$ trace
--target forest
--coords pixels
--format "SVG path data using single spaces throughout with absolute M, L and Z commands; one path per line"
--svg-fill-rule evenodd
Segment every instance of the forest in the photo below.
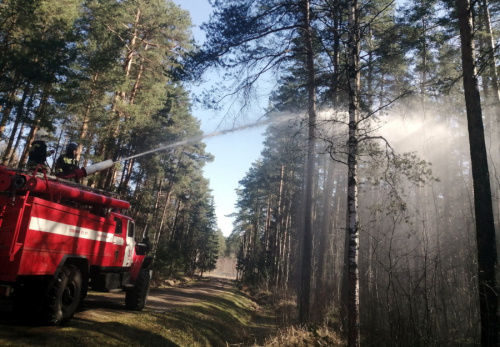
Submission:
M 193 49 L 190 15 L 169 1 L 138 1 L 10 0 L 0 2 L 0 42 L 1 164 L 13 167 L 25 167 L 29 146 L 39 129 L 47 129 L 52 135 L 48 145 L 56 151 L 47 161 L 51 167 L 69 143 L 78 143 L 78 159 L 81 167 L 109 159 L 114 161 L 200 135 L 199 121 L 190 113 L 191 103 L 180 79 L 175 76 L 184 59 Z M 141 238 L 146 232 L 153 244 L 153 251 L 156 255 L 156 273 L 166 276 L 182 271 L 188 273 L 213 269 L 219 252 L 219 240 L 223 235 L 217 228 L 211 191 L 202 171 L 204 164 L 212 158 L 201 141 L 195 141 L 182 146 L 122 161 L 111 169 L 87 178 L 87 185 L 112 192 L 131 203 L 130 215 L 135 219 Z
M 496 231 L 500 213 L 498 169 L 499 162 L 500 98 L 497 60 L 499 4 L 493 1 L 289 0 L 212 0 L 213 14 L 202 27 L 208 37 L 201 46 L 193 41 L 189 13 L 169 0 L 1 0 L 0 5 L 0 159 L 5 166 L 24 167 L 29 146 L 40 128 L 49 129 L 56 157 L 71 142 L 77 143 L 81 166 L 109 159 L 129 158 L 110 170 L 88 178 L 84 184 L 113 192 L 132 203 L 131 214 L 141 231 L 152 237 L 156 274 L 168 275 L 210 271 L 223 253 L 208 179 L 203 177 L 203 165 L 213 159 L 200 139 L 137 158 L 133 155 L 202 135 L 199 121 L 191 113 L 193 102 L 187 86 L 205 78 L 210 70 L 221 73 L 225 82 L 195 98 L 209 108 L 218 108 L 230 98 L 239 108 L 233 117 L 249 112 L 264 79 L 274 85 L 261 118 L 268 121 L 263 152 L 240 181 L 233 233 L 226 239 L 226 253 L 237 256 L 238 282 L 270 291 L 276 302 L 293 301 L 293 308 L 282 317 L 290 324 L 335 326 L 345 333 L 348 345 L 397 346 L 498 346 L 499 334 Z

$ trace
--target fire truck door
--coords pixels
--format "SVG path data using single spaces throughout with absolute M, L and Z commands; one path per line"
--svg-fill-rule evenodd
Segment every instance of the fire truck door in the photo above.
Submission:
M 132 265 L 134 248 L 135 244 L 135 226 L 133 221 L 127 221 L 128 224 L 127 227 L 126 243 L 125 254 L 123 263 L 122 267 L 128 267 Z
M 116 227 L 115 228 L 115 233 L 113 241 L 112 256 L 112 266 L 121 266 L 124 254 L 125 242 L 126 237 L 123 237 L 124 232 L 123 223 L 122 219 L 118 218 L 115 218 Z

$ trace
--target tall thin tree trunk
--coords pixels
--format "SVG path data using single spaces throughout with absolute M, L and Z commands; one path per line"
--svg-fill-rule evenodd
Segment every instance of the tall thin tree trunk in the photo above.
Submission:
M 175 215 L 171 228 L 171 233 L 169 241 L 169 245 L 172 246 L 175 240 L 175 236 L 179 217 L 180 212 L 182 203 L 181 199 L 177 199 L 177 205 Z
M 15 143 L 13 147 L 13 151 L 16 151 L 17 147 L 18 149 L 22 141 L 24 128 L 25 128 L 26 123 L 23 122 L 20 127 Z M 15 165 L 15 156 L 13 155 L 11 155 L 10 159 L 7 165 L 11 167 L 14 167 Z M 19 167 L 23 168 L 22 167 L 24 163 L 20 162 L 18 162 Z M 26 148 L 30 149 L 28 148 L 32 145 L 27 143 L 26 146 Z
M 308 95 L 308 144 L 306 176 L 305 191 L 304 231 L 303 236 L 302 253 L 301 274 L 299 304 L 299 321 L 303 324 L 307 323 L 310 318 L 310 298 L 312 270 L 312 259 L 314 211 L 314 185 L 315 163 L 316 123 L 316 102 L 315 83 L 314 60 L 314 55 L 310 22 L 310 0 L 303 0 L 304 19 L 303 28 L 304 32 L 303 37 L 305 42 L 306 50 L 307 83 Z
M 314 308 L 315 314 L 315 321 L 319 322 L 323 318 L 329 303 L 327 298 L 325 268 L 326 268 L 328 240 L 331 228 L 331 222 L 334 214 L 332 210 L 332 203 L 334 184 L 334 174 L 335 162 L 328 156 L 326 159 L 327 163 L 325 163 L 326 168 L 325 173 L 326 177 L 324 186 L 323 197 L 323 211 L 319 233 L 318 250 L 318 261 L 316 279 Z
M 473 18 L 470 0 L 457 0 L 456 4 L 458 9 L 462 56 L 463 81 L 467 115 L 474 195 L 474 203 L 478 265 L 478 280 L 481 326 L 481 345 L 486 346 L 499 346 L 499 331 L 498 298 L 496 280 L 497 254 L 492 201 L 484 129 L 482 117 L 481 102 L 476 72 L 473 45 Z
M 160 221 L 160 224 L 158 228 L 156 237 L 155 238 L 154 251 L 156 251 L 158 247 L 159 240 L 163 230 L 163 226 L 165 222 L 166 216 L 167 211 L 170 203 L 171 192 L 169 190 L 168 192 L 165 199 L 165 203 L 163 207 L 162 213 Z
M 486 35 L 481 35 L 483 41 L 486 46 L 486 59 L 488 67 L 487 75 L 491 86 L 491 95 L 485 95 L 486 101 L 492 105 L 490 112 L 490 116 L 485 118 L 488 125 L 485 124 L 485 128 L 490 136 L 496 134 L 497 142 L 500 134 L 500 83 L 496 64 L 497 66 L 495 55 L 496 48 L 495 43 L 495 39 L 491 23 L 491 17 L 489 9 L 489 0 L 481 0 L 480 3 L 483 22 Z M 500 213 L 500 188 L 498 185 L 494 185 L 493 194 L 494 192 L 494 215 L 497 219 L 497 224 Z M 493 151 L 489 154 L 495 159 L 499 158 L 499 151 Z M 488 91 L 490 85 L 483 80 L 483 84 L 485 84 Z M 493 168 L 496 160 L 492 160 L 491 164 Z
M 359 271 L 358 267 L 359 237 L 358 197 L 357 174 L 359 104 L 360 86 L 359 56 L 360 52 L 360 39 L 359 16 L 358 4 L 357 0 L 349 0 L 349 18 L 348 22 L 349 28 L 348 53 L 349 102 L 349 124 L 348 147 L 348 177 L 347 200 L 347 232 L 349 236 L 348 255 L 348 346 L 353 347 L 360 346 L 359 294 Z
M 86 139 L 88 135 L 88 129 L 90 120 L 90 116 L 92 111 L 92 105 L 94 101 L 94 98 L 96 94 L 97 82 L 100 74 L 94 74 L 91 79 L 92 79 L 92 84 L 89 97 L 88 98 L 83 116 L 82 123 L 80 129 L 80 133 L 79 137 L 80 141 L 78 145 L 77 156 L 79 156 L 82 152 L 84 139 Z
M 24 90 L 23 95 L 17 107 L 17 113 L 11 133 L 7 144 L 2 162 L 2 165 L 7 165 L 10 161 L 14 151 L 13 147 L 15 138 L 16 138 L 16 134 L 21 123 L 24 117 L 24 107 L 29 91 L 29 84 L 26 84 Z
M 34 139 L 35 131 L 41 123 L 43 118 L 46 117 L 49 100 L 53 87 L 52 83 L 46 83 L 44 86 L 42 95 L 40 99 L 39 104 L 36 110 L 35 115 L 31 129 L 26 142 L 27 142 L 28 146 L 25 146 L 24 150 L 19 161 L 19 165 L 24 165 L 28 158 L 29 152 L 29 148 Z M 34 100 L 34 96 L 36 89 L 32 88 L 32 93 L 28 101 L 25 113 L 27 115 L 30 111 L 33 105 Z
M 283 253 L 281 252 L 283 240 L 282 236 L 285 230 L 283 225 L 284 215 L 284 202 L 284 185 L 285 165 L 281 165 L 279 190 L 278 194 L 277 209 L 276 225 L 275 238 L 274 270 L 274 274 L 273 285 L 278 288 L 279 288 L 282 276 L 281 277 L 281 273 L 283 266 Z
M 0 121 L 0 138 L 1 140 L 4 136 L 4 132 L 9 119 L 10 115 L 11 112 L 14 107 L 15 100 L 17 89 L 12 89 L 9 93 L 6 99 L 6 106 L 2 111 L 2 117 Z
M 489 5 L 488 0 L 481 0 L 482 14 L 483 21 L 486 34 L 483 38 L 486 45 L 486 51 L 487 49 L 486 57 L 488 65 L 488 76 L 490 80 L 492 92 L 492 101 L 495 105 L 495 109 L 498 109 L 500 100 L 499 81 L 498 74 L 496 69 L 495 48 L 496 50 L 494 39 L 493 32 L 491 24 L 491 19 L 489 9 Z M 500 115 L 496 114 L 497 123 L 500 122 Z

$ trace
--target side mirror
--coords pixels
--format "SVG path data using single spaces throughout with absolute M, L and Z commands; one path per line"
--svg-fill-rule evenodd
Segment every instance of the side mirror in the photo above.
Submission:
M 150 249 L 149 244 L 141 243 L 137 243 L 135 247 L 135 253 L 138 255 L 145 255 L 148 253 Z

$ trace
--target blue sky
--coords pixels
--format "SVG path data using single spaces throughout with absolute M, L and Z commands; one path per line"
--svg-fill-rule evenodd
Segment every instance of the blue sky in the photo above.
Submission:
M 263 147 L 262 143 L 264 139 L 262 134 L 265 130 L 265 125 L 253 128 L 210 138 L 204 140 L 207 146 L 206 150 L 216 157 L 212 163 L 207 164 L 204 171 L 204 176 L 209 180 L 215 201 L 218 226 L 226 237 L 232 232 L 232 218 L 226 216 L 236 211 L 234 206 L 237 198 L 235 190 L 238 186 L 238 182 L 243 178 L 253 162 L 257 160 Z M 198 26 L 208 20 L 212 9 L 207 0 L 173 0 L 182 8 L 190 12 L 193 24 L 193 32 L 196 42 L 200 43 L 206 38 Z M 218 114 L 205 110 L 198 105 L 194 105 L 193 113 L 201 122 L 201 129 L 206 134 L 231 128 L 232 124 L 228 123 L 221 123 L 224 113 Z M 207 87 L 218 78 L 216 74 L 206 75 Z M 251 121 L 239 120 L 238 125 L 246 124 Z M 191 91 L 196 92 L 204 87 L 201 86 Z

